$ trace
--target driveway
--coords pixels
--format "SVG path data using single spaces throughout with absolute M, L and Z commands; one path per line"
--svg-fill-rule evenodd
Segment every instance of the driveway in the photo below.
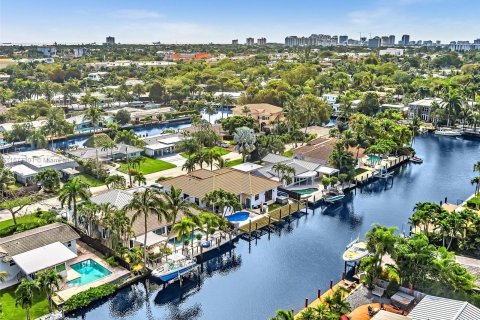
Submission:
M 180 154 L 177 154 L 173 155 L 160 158 L 157 159 L 176 165 L 178 167 L 182 167 L 186 161 L 187 159 L 180 155 Z

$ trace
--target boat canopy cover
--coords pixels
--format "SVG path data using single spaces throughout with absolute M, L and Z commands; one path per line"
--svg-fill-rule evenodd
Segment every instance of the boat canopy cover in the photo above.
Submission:
M 179 253 L 174 253 L 170 255 L 166 258 L 170 261 L 181 261 L 186 259 L 187 258 L 183 255 Z

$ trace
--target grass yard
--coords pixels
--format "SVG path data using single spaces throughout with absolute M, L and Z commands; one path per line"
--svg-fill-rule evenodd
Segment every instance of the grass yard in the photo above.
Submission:
M 216 146 L 212 148 L 214 150 L 219 154 L 222 156 L 230 153 L 230 151 L 224 148 L 217 146 Z
M 290 150 L 283 152 L 282 155 L 286 157 L 293 157 L 294 153 L 293 149 L 290 149 Z
M 27 214 L 29 215 L 25 215 L 18 217 L 17 218 L 17 224 L 31 223 L 36 222 L 40 219 L 33 214 Z M 0 221 L 0 230 L 1 230 L 10 226 L 13 225 L 13 219 L 10 219 L 6 220 Z
M 355 171 L 355 176 L 359 175 L 365 172 L 370 171 L 364 168 L 356 168 Z
M 15 291 L 17 286 L 13 286 L 0 291 L 0 301 L 2 309 L 1 319 L 9 320 L 26 319 L 26 311 L 19 306 L 17 307 L 15 304 Z M 48 302 L 46 296 L 43 292 L 36 292 L 35 295 L 32 307 L 30 311 L 31 319 L 35 319 L 49 312 L 48 307 Z
M 138 170 L 145 175 L 177 167 L 175 165 L 162 160 L 150 158 L 148 157 L 143 157 L 144 161 L 140 164 L 140 168 Z M 121 164 L 118 170 L 124 173 L 128 173 L 128 167 L 126 163 L 121 163 Z
M 243 160 L 241 159 L 238 159 L 229 161 L 228 162 L 227 166 L 230 167 L 232 167 L 239 164 L 243 163 Z
M 82 173 L 78 175 L 78 178 L 89 186 L 92 187 L 97 187 L 103 185 L 105 185 L 105 182 L 102 181 L 93 176 L 86 173 Z

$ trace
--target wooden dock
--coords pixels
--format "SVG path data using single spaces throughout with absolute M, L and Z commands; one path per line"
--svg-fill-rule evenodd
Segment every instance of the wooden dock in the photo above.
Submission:
M 305 202 L 290 202 L 290 203 L 279 208 L 273 210 L 264 216 L 252 222 L 250 221 L 249 223 L 242 226 L 239 229 L 242 233 L 249 234 L 257 232 L 261 229 L 272 226 L 276 223 L 280 223 L 281 221 L 295 213 L 300 211 L 306 208 Z

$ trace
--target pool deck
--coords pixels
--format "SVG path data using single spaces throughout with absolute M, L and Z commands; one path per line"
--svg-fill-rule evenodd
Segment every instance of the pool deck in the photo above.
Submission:
M 61 304 L 76 294 L 87 290 L 90 288 L 99 286 L 103 284 L 113 282 L 126 277 L 131 273 L 129 271 L 119 266 L 117 267 L 110 267 L 103 259 L 86 249 L 85 245 L 77 243 L 77 251 L 78 257 L 67 262 L 67 278 L 60 290 L 56 292 L 56 299 L 55 300 L 56 304 Z M 79 277 L 79 274 L 71 268 L 71 265 L 84 261 L 89 259 L 93 260 L 111 272 L 111 274 L 100 279 L 81 286 L 72 287 L 68 287 L 67 282 Z

